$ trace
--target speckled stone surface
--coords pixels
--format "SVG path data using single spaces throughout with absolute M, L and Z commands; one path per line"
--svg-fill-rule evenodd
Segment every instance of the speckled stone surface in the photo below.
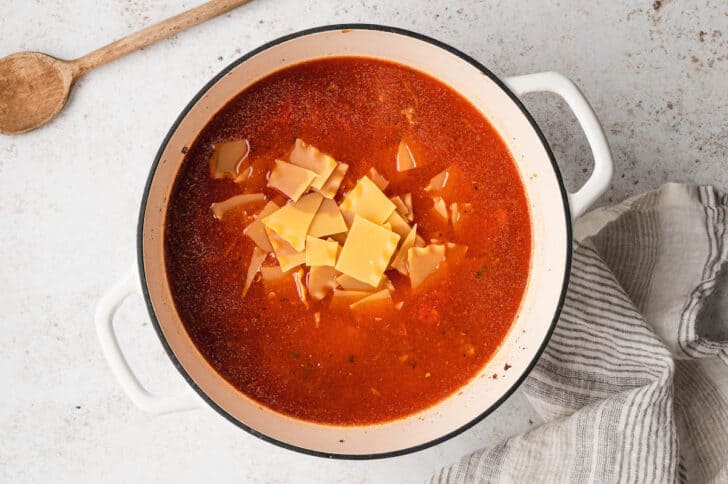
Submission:
M 723 0 L 619 2 L 603 2 L 595 9 L 580 1 L 342 1 L 257 0 L 243 8 L 89 74 L 79 82 L 67 108 L 50 126 L 18 138 L 0 137 L 0 387 L 0 482 L 357 482 L 418 482 L 436 468 L 482 445 L 525 430 L 539 421 L 519 391 L 485 421 L 453 440 L 417 454 L 374 462 L 327 461 L 282 450 L 240 431 L 209 409 L 151 418 L 134 407 L 122 393 L 101 356 L 93 325 L 93 309 L 98 297 L 132 264 L 138 204 L 149 165 L 164 134 L 183 106 L 210 77 L 241 54 L 280 35 L 326 23 L 367 22 L 399 26 L 434 36 L 468 53 L 502 76 L 556 69 L 574 79 L 590 99 L 607 132 L 616 162 L 615 182 L 599 203 L 612 202 L 671 180 L 728 185 L 728 5 Z M 194 2 L 141 0 L 16 2 L 6 4 L 0 19 L 0 57 L 21 50 L 38 50 L 63 58 L 76 57 L 113 39 L 192 6 Z M 123 304 L 117 322 L 122 342 L 134 367 L 152 390 L 165 393 L 186 391 L 185 384 L 166 359 L 137 296 Z M 591 162 L 586 141 L 562 101 L 551 95 L 529 95 L 525 100 L 551 142 L 570 188 L 577 188 L 590 172 Z

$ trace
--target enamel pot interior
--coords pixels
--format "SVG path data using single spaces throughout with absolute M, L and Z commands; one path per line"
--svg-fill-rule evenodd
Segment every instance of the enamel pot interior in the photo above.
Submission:
M 570 221 L 564 188 L 550 152 L 540 132 L 516 98 L 496 77 L 464 55 L 435 41 L 410 33 L 388 28 L 358 25 L 321 28 L 295 34 L 262 47 L 234 63 L 207 85 L 182 113 L 163 144 L 151 172 L 140 215 L 139 248 L 141 278 L 151 316 L 161 340 L 178 369 L 207 402 L 231 421 L 265 439 L 290 448 L 319 455 L 355 458 L 369 458 L 400 454 L 434 444 L 470 426 L 488 414 L 515 389 L 535 363 L 550 335 L 563 299 L 570 257 Z M 209 365 L 190 339 L 175 308 L 165 272 L 164 231 L 167 202 L 185 151 L 205 124 L 223 105 L 247 86 L 279 69 L 305 61 L 331 56 L 361 56 L 387 60 L 406 65 L 435 77 L 462 94 L 493 124 L 512 152 L 527 193 L 532 223 L 533 244 L 531 270 L 525 295 L 515 321 L 500 349 L 478 375 L 459 391 L 434 406 L 406 418 L 375 425 L 343 427 L 310 423 L 285 416 L 260 405 L 231 386 Z

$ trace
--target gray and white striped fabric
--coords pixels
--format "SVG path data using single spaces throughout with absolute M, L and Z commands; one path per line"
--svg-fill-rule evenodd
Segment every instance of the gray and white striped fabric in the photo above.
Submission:
M 597 209 L 576 223 L 573 265 L 567 297 L 557 328 L 540 361 L 524 384 L 525 393 L 546 423 L 526 433 L 478 451 L 434 475 L 430 482 L 728 482 L 728 195 L 706 186 L 667 184 L 658 190 L 635 197 L 617 206 Z

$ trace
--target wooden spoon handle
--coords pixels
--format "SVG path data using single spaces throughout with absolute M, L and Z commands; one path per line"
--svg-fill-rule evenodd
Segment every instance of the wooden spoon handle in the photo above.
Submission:
M 148 27 L 111 43 L 71 62 L 76 77 L 80 76 L 93 69 L 153 43 L 211 19 L 250 1 L 251 0 L 211 0 L 197 7 Z

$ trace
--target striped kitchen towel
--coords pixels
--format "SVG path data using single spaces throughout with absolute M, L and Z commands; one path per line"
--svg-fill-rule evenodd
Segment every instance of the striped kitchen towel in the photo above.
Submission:
M 433 476 L 430 482 L 628 482 L 728 482 L 728 195 L 706 186 L 667 184 L 658 190 L 635 197 L 617 206 L 598 209 L 579 220 L 575 227 L 574 258 L 568 293 L 556 330 L 537 365 L 524 384 L 524 392 L 545 421 L 543 425 L 467 456 Z

